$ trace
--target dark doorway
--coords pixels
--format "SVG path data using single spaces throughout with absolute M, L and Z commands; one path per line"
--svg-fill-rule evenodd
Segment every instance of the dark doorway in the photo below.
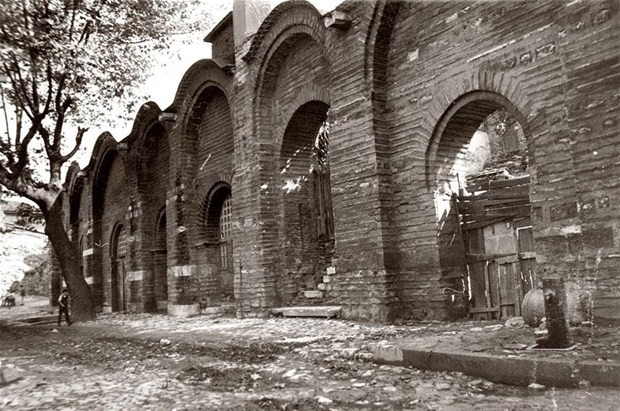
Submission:
M 126 311 L 126 283 L 125 252 L 125 239 L 122 224 L 117 224 L 113 231 L 110 244 L 111 246 L 111 285 L 112 311 Z

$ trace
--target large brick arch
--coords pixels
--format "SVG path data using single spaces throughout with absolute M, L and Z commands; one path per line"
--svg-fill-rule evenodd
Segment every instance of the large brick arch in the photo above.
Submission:
M 116 147 L 116 143 L 110 134 L 101 141 L 93 169 L 92 197 L 93 229 L 93 283 L 92 288 L 94 303 L 99 311 L 103 310 L 104 303 L 111 304 L 109 258 L 110 252 L 110 221 L 119 221 L 126 211 L 127 204 L 116 204 L 113 211 L 111 207 L 109 190 L 115 185 L 109 180 L 114 171 L 122 179 L 126 177 L 124 164 Z M 124 185 L 124 181 L 119 181 L 114 188 L 117 190 Z
M 298 30 L 300 26 L 307 26 L 315 39 L 324 39 L 325 35 L 325 28 L 320 14 L 316 8 L 310 3 L 304 0 L 289 0 L 276 6 L 264 20 L 252 40 L 249 50 L 242 58 L 249 63 L 255 61 L 264 62 L 266 54 L 276 44 L 283 34 L 291 29 Z
M 132 155 L 133 170 L 136 174 L 137 179 L 136 183 L 140 205 L 139 224 L 141 261 L 140 268 L 143 272 L 143 286 L 144 310 L 149 311 L 155 311 L 164 306 L 167 299 L 167 288 L 160 278 L 165 275 L 167 263 L 165 251 L 162 247 L 159 239 L 160 231 L 158 214 L 166 205 L 169 185 L 170 149 L 168 133 L 165 127 L 155 119 L 150 120 L 148 127 L 140 137 Z
M 197 97 L 206 89 L 210 87 L 215 87 L 221 90 L 225 95 L 228 100 L 232 91 L 232 72 L 226 71 L 214 61 L 210 59 L 203 59 L 195 63 L 187 70 L 179 84 L 173 103 L 166 111 L 176 113 L 180 116 L 178 120 L 183 128 L 187 124 L 190 113 L 193 109 Z
M 329 67 L 331 66 L 329 51 L 326 45 L 326 37 L 327 33 L 319 13 L 310 3 L 302 0 L 293 0 L 282 3 L 275 8 L 264 21 L 254 37 L 250 48 L 244 59 L 258 66 L 258 74 L 254 94 L 258 98 L 254 106 L 256 111 L 267 105 L 271 105 L 271 101 L 280 69 L 286 58 L 291 52 L 300 46 L 298 42 L 310 40 L 312 46 L 317 47 L 323 63 Z M 265 119 L 265 112 L 254 112 L 257 120 Z
M 256 61 L 259 68 L 255 89 L 254 115 L 255 119 L 256 135 L 261 142 L 279 147 L 286 126 L 295 111 L 305 103 L 316 100 L 329 104 L 331 83 L 329 72 L 331 66 L 329 53 L 325 43 L 326 31 L 319 13 L 311 4 L 305 1 L 290 1 L 278 5 L 265 20 L 254 38 L 250 49 L 244 58 L 248 61 Z M 278 114 L 274 113 L 274 105 L 278 102 L 275 95 L 277 84 L 281 76 L 281 71 L 287 60 L 295 51 L 302 48 L 300 42 L 312 49 L 317 58 L 316 64 L 307 63 L 309 72 L 318 65 L 327 69 L 327 82 L 319 85 L 313 82 L 306 82 L 295 89 L 295 95 L 280 106 L 281 110 Z
M 130 134 L 123 140 L 132 145 L 132 149 L 140 151 L 144 145 L 145 136 L 147 131 L 156 123 L 159 122 L 159 116 L 162 111 L 157 103 L 150 101 L 143 104 L 140 108 L 134 120 Z

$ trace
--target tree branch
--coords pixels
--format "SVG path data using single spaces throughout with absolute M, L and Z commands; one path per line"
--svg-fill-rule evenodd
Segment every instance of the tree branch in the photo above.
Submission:
M 68 36 L 69 42 L 71 42 L 73 38 L 73 34 L 74 30 L 76 13 L 77 5 L 78 0 L 74 0 L 71 2 L 72 6 L 71 11 L 72 13 L 70 23 L 70 27 L 68 32 Z M 65 3 L 68 4 L 68 3 L 69 2 Z
M 48 130 L 44 127 L 39 127 L 37 131 L 38 131 L 44 143 L 45 149 L 49 160 L 52 161 L 52 156 L 54 155 L 54 151 L 50 139 L 50 134 Z
M 32 98 L 33 112 L 39 113 L 39 97 L 37 81 L 36 75 L 38 70 L 38 64 L 37 59 L 35 55 L 33 55 L 34 51 L 30 51 L 30 57 L 32 66 L 31 68 L 32 86 L 31 84 L 32 92 Z
M 12 164 L 16 161 L 12 150 L 11 143 L 10 126 L 8 116 L 6 103 L 4 95 L 4 89 L 0 84 L 0 93 L 2 106 L 4 115 L 7 139 L 6 148 L 4 147 L 1 148 L 2 153 L 6 155 L 7 158 L 10 166 Z M 2 141 L 0 138 L 0 144 Z
M 11 55 L 15 69 L 15 73 L 17 74 L 18 82 L 20 87 L 14 91 L 21 90 L 22 94 L 24 97 L 33 115 L 37 113 L 34 108 L 34 106 L 32 102 L 29 98 L 27 91 L 27 86 L 21 74 L 21 70 L 15 54 L 11 52 Z
M 46 115 L 49 111 L 50 106 L 52 98 L 53 90 L 53 76 L 50 62 L 48 59 L 47 63 L 47 67 L 46 70 L 48 86 L 46 103 L 43 112 Z
M 88 128 L 86 128 L 78 127 L 78 130 L 76 135 L 75 144 L 73 148 L 68 154 L 61 157 L 62 163 L 63 163 L 72 158 L 79 149 L 81 145 L 84 134 L 88 131 Z
M 24 137 L 20 144 L 16 146 L 16 150 L 18 154 L 18 161 L 11 169 L 14 174 L 19 175 L 23 171 L 28 159 L 28 147 L 30 143 L 36 134 L 40 126 L 42 119 L 38 115 L 33 121 L 27 133 Z
M 27 115 L 31 120 L 35 117 L 31 112 L 29 112 L 19 92 L 19 87 L 14 77 L 11 73 L 10 68 L 3 62 L 4 71 L 8 76 L 14 91 L 15 95 L 18 105 Z
M 15 107 L 16 121 L 16 130 L 15 145 L 19 144 L 21 141 L 22 126 L 23 110 L 18 106 Z

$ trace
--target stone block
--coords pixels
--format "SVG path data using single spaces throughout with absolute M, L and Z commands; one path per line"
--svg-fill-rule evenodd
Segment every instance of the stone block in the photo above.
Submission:
M 323 298 L 324 294 L 323 291 L 317 290 L 306 290 L 305 292 L 304 290 L 304 295 L 306 298 L 313 299 Z
M 330 283 L 331 281 L 331 277 L 329 275 L 325 275 L 324 277 L 323 275 L 323 282 L 326 283 Z
M 168 315 L 179 317 L 187 317 L 195 315 L 199 315 L 201 312 L 199 303 L 192 304 L 168 304 L 167 311 Z
M 342 308 L 339 306 L 299 306 L 297 307 L 287 307 L 276 309 L 270 310 L 274 314 L 280 314 L 286 317 L 318 317 L 325 318 L 340 317 L 341 312 Z
M 336 267 L 332 266 L 328 267 L 327 266 L 326 273 L 329 275 L 334 275 L 336 272 Z

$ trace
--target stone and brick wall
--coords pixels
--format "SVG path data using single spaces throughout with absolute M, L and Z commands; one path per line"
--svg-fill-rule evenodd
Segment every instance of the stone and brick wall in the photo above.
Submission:
M 330 272 L 320 290 L 328 301 L 342 305 L 345 317 L 382 320 L 401 318 L 451 318 L 462 311 L 443 293 L 444 288 L 461 289 L 466 273 L 461 240 L 437 218 L 445 181 L 455 178 L 472 136 L 487 116 L 498 110 L 506 110 L 518 120 L 526 140 L 538 276 L 560 275 L 590 293 L 594 319 L 618 319 L 620 300 L 620 212 L 620 172 L 617 166 L 620 108 L 618 27 L 620 23 L 618 4 L 612 0 L 577 1 L 441 2 L 344 1 L 338 8 L 351 20 L 350 27 L 325 27 L 322 17 L 309 2 L 294 0 L 278 5 L 258 26 L 239 9 L 232 30 L 227 25 L 212 39 L 220 56 L 231 52 L 231 35 L 234 31 L 235 69 L 210 60 L 199 61 L 186 73 L 172 106 L 163 110 L 167 118 L 154 128 L 138 126 L 126 140 L 129 152 L 105 161 L 109 152 L 103 142 L 97 146 L 80 192 L 78 238 L 84 238 L 85 274 L 93 276 L 93 289 L 99 304 L 110 300 L 109 280 L 111 270 L 108 243 L 114 224 L 120 222 L 127 228 L 128 260 L 132 273 L 142 272 L 144 279 L 130 287 L 131 301 L 142 302 L 145 310 L 158 294 L 154 273 L 163 262 L 151 252 L 166 245 L 168 305 L 215 301 L 219 256 L 209 239 L 207 217 L 213 187 L 230 189 L 233 207 L 233 273 L 234 295 L 239 315 L 256 315 L 273 306 L 293 301 L 292 297 Z M 317 227 L 308 147 L 324 119 L 330 123 L 330 160 L 335 246 L 327 259 L 313 237 Z M 288 173 L 308 177 L 290 196 L 282 190 L 289 176 L 280 172 L 288 166 Z M 165 205 L 166 242 L 158 234 L 158 219 Z

